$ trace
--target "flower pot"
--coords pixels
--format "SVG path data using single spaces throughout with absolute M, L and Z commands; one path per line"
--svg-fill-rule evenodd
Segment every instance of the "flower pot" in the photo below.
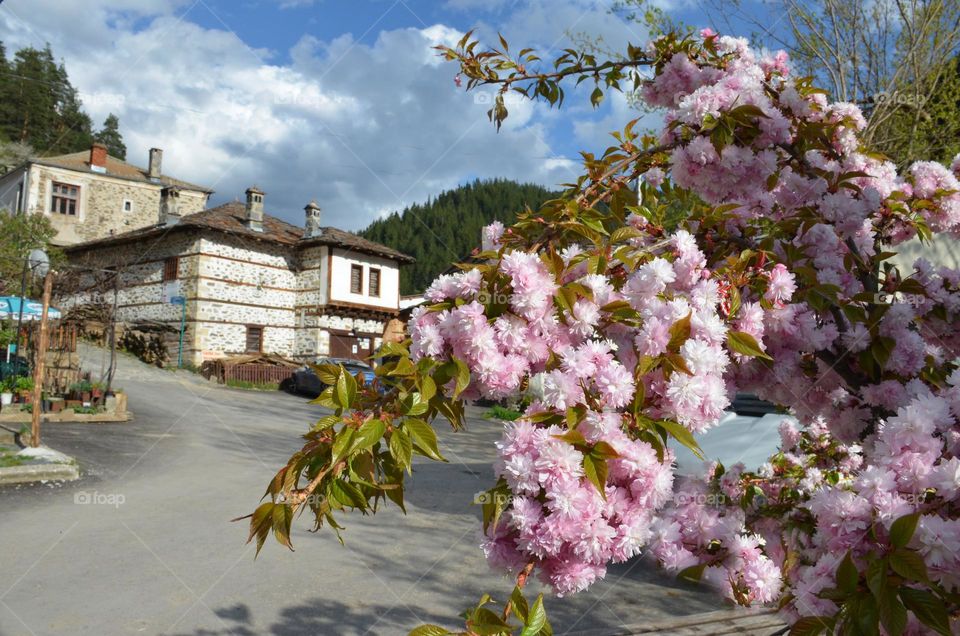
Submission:
M 2 392 L 0 395 L 0 405 L 6 406 L 12 404 L 13 400 L 13 392 Z
M 50 412 L 54 413 L 58 413 L 62 411 L 64 407 L 64 400 L 59 398 L 55 398 L 50 400 Z
M 82 402 L 87 403 L 91 402 L 91 392 L 89 391 L 85 391 L 81 393 L 81 398 Z

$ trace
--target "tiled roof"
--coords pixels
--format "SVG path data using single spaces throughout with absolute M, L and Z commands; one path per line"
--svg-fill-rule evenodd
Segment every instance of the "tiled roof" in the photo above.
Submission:
M 38 164 L 110 176 L 149 183 L 154 183 L 150 178 L 147 171 L 108 154 L 104 173 L 91 170 L 89 159 L 90 150 L 83 151 L 50 157 L 38 157 L 30 160 Z M 175 186 L 185 189 L 209 193 L 214 192 L 209 188 L 194 184 L 165 175 L 161 175 L 159 179 L 160 184 L 166 186 Z
M 177 224 L 172 226 L 161 224 L 139 229 L 105 238 L 69 246 L 66 251 L 83 251 L 96 247 L 138 240 L 190 228 L 214 230 L 258 240 L 264 240 L 291 246 L 328 245 L 384 257 L 411 264 L 415 259 L 389 247 L 336 228 L 324 227 L 318 236 L 304 238 L 304 228 L 293 225 L 269 214 L 264 215 L 262 233 L 251 229 L 246 224 L 246 207 L 244 202 L 231 202 L 207 210 L 183 216 Z

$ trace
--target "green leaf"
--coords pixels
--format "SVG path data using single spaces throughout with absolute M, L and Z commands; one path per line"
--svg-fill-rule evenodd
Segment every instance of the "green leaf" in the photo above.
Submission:
M 700 459 L 705 459 L 705 455 L 692 434 L 686 427 L 676 422 L 669 420 L 659 420 L 655 423 L 662 428 L 680 443 L 689 449 Z
M 523 630 L 522 629 L 521 636 L 537 636 L 547 624 L 547 618 L 543 602 L 543 595 L 540 594 L 531 608 Z
M 455 389 L 452 397 L 455 399 L 469 386 L 470 378 L 470 372 L 465 362 L 455 357 L 453 359 L 457 369 Z
M 936 632 L 944 636 L 950 636 L 950 630 L 948 613 L 942 602 L 932 595 L 929 591 L 911 588 L 901 587 L 899 594 L 904 604 L 916 617 L 922 623 Z
M 794 623 L 790 628 L 789 636 L 817 636 L 822 633 L 829 633 L 835 623 L 833 617 L 803 617 Z
M 926 565 L 922 557 L 917 552 L 904 548 L 898 548 L 889 555 L 890 566 L 897 574 L 910 581 L 921 582 L 928 581 Z
M 418 627 L 409 632 L 408 636 L 447 636 L 453 633 L 442 627 L 431 624 L 426 624 Z
M 357 430 L 349 427 L 344 427 L 339 433 L 334 441 L 331 452 L 331 465 L 335 465 L 339 461 L 346 455 L 351 446 Z
M 749 357 L 757 357 L 772 361 L 772 358 L 760 349 L 759 345 L 753 336 L 745 332 L 730 330 L 727 335 L 727 345 L 730 350 Z
M 502 618 L 489 609 L 484 607 L 480 607 L 473 612 L 473 616 L 468 625 L 471 632 L 480 635 L 508 634 L 512 631 L 509 625 L 504 622 Z
M 689 312 L 685 317 L 679 320 L 672 325 L 669 331 L 670 337 L 667 347 L 668 351 L 677 352 L 690 336 L 691 332 L 691 322 L 692 312 Z
M 595 108 L 599 106 L 602 102 L 604 98 L 604 93 L 602 89 L 598 85 L 594 90 L 591 95 L 590 99 L 592 104 Z
M 836 573 L 836 583 L 838 588 L 847 594 L 851 594 L 856 590 L 859 579 L 859 573 L 852 559 L 850 551 L 848 551 L 840 563 Z
M 527 601 L 523 595 L 520 587 L 516 586 L 513 591 L 510 598 L 511 605 L 513 609 L 513 613 L 526 624 L 529 611 L 529 607 Z
M 329 492 L 334 499 L 344 505 L 354 507 L 363 510 L 367 507 L 367 501 L 359 489 L 351 483 L 339 479 L 335 479 L 330 483 Z
M 351 407 L 356 396 L 357 388 L 356 380 L 351 374 L 341 367 L 341 372 L 336 384 L 336 389 L 337 401 L 342 408 L 351 408 Z
M 331 386 L 336 384 L 339 376 L 339 367 L 332 364 L 325 364 L 323 365 L 310 365 L 319 380 L 325 385 Z
M 382 438 L 386 430 L 386 425 L 382 420 L 376 419 L 371 419 L 364 423 L 357 432 L 353 445 L 353 451 L 363 450 L 374 446 L 374 444 Z
M 320 419 L 313 428 L 312 431 L 318 431 L 326 429 L 336 425 L 342 420 L 341 416 L 335 415 L 327 415 Z
M 429 376 L 424 376 L 421 378 L 420 389 L 420 393 L 423 400 L 428 402 L 436 395 L 437 389 L 435 381 Z
M 411 466 L 412 454 L 412 442 L 408 433 L 396 427 L 391 434 L 389 445 L 390 452 L 397 464 L 402 469 L 407 469 Z
M 422 395 L 417 391 L 406 396 L 402 403 L 404 414 L 412 416 L 424 415 L 429 409 L 429 405 L 427 401 L 423 399 Z
M 916 512 L 911 514 L 900 517 L 891 524 L 890 531 L 890 541 L 893 546 L 897 548 L 903 548 L 909 543 L 913 536 L 920 517 L 920 513 Z
M 608 471 L 608 466 L 605 459 L 588 454 L 584 454 L 583 464 L 586 477 L 594 484 L 603 499 L 605 499 L 605 487 Z
M 438 447 L 437 435 L 433 428 L 425 421 L 413 418 L 409 418 L 404 421 L 403 427 L 410 435 L 420 451 L 426 456 L 437 461 L 447 461 L 440 453 Z
M 690 566 L 680 571 L 676 576 L 681 579 L 692 582 L 699 582 L 701 579 L 706 567 L 707 563 L 703 563 L 691 566 Z
M 883 593 L 882 598 L 878 599 L 878 607 L 881 624 L 890 636 L 900 636 L 905 630 L 907 623 L 907 616 L 906 609 L 897 596 L 896 590 L 892 589 L 885 589 Z

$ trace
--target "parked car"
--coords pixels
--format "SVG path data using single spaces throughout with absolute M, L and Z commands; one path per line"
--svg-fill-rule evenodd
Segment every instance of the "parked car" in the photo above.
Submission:
M 316 374 L 311 366 L 306 365 L 294 372 L 285 388 L 294 393 L 316 396 L 320 394 L 326 386 Z M 342 365 L 347 371 L 353 375 L 361 373 L 367 383 L 371 383 L 375 376 L 373 368 L 366 362 L 354 359 L 342 358 L 318 358 L 314 364 L 319 365 L 329 364 L 336 365 Z

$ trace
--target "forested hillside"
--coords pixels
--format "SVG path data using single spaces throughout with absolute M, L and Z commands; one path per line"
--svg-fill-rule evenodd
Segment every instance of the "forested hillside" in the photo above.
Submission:
M 18 145 L 28 150 L 9 149 L 0 152 L 0 156 L 12 155 L 15 160 L 21 154 L 55 155 L 87 149 L 95 139 L 104 143 L 111 155 L 124 159 L 126 150 L 119 129 L 119 122 L 116 116 L 110 114 L 99 131 L 95 131 L 90 116 L 84 112 L 80 94 L 71 84 L 64 65 L 57 62 L 48 44 L 43 50 L 30 47 L 20 49 L 9 60 L 4 47 L 0 42 L 0 142 L 5 146 Z
M 556 194 L 538 185 L 517 183 L 509 180 L 499 179 L 486 181 L 476 181 L 443 193 L 423 204 L 412 205 L 400 212 L 374 222 L 360 234 L 369 239 L 397 249 L 416 258 L 415 264 L 401 268 L 400 288 L 403 295 L 422 292 L 438 274 L 447 269 L 452 263 L 465 258 L 480 244 L 480 234 L 482 227 L 497 219 L 509 225 L 515 218 L 516 214 L 527 206 L 536 209 L 545 201 L 554 198 Z

